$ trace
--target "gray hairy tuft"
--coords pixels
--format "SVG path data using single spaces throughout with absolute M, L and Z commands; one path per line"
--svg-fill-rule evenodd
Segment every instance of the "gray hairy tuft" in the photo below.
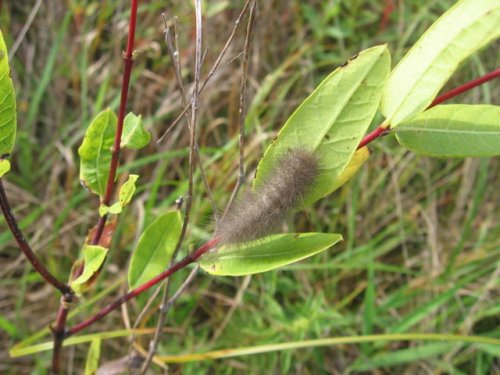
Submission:
M 232 205 L 216 230 L 216 236 L 221 237 L 221 245 L 248 241 L 257 239 L 280 231 L 288 213 L 299 207 L 305 195 L 314 184 L 318 173 L 318 161 L 313 154 L 305 150 L 298 148 L 291 149 L 278 158 L 277 164 L 268 174 L 267 179 L 254 191 L 250 190 L 244 193 L 241 198 Z

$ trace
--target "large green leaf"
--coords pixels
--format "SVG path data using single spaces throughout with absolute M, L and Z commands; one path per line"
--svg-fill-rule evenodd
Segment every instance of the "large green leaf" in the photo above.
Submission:
M 101 196 L 105 193 L 107 181 L 110 169 L 110 163 L 112 155 L 112 149 L 116 132 L 117 120 L 116 116 L 112 110 L 108 108 L 96 116 L 90 124 L 87 130 L 82 144 L 78 150 L 80 157 L 80 179 L 83 185 L 93 192 Z
M 179 211 L 172 211 L 164 214 L 154 221 L 143 233 L 140 238 L 131 260 L 128 275 L 129 288 L 132 289 L 138 286 L 156 276 L 164 270 L 169 263 L 180 236 L 181 228 L 181 216 Z
M 391 74 L 384 90 L 381 102 L 381 110 L 391 127 L 395 127 L 402 122 L 421 112 L 430 105 L 437 94 L 462 61 L 479 49 L 500 35 L 500 0 L 462 0 L 453 6 L 430 27 L 395 68 Z
M 240 244 L 235 244 L 224 246 L 214 252 L 208 253 L 202 256 L 199 261 L 200 265 L 206 272 L 216 275 L 224 275 L 237 276 L 253 274 L 268 271 L 297 261 L 306 258 L 329 248 L 342 239 L 341 234 L 311 233 L 289 233 L 268 236 L 257 240 Z
M 133 113 L 129 113 L 124 120 L 124 125 L 123 132 L 121 140 L 121 147 L 126 147 L 134 149 L 139 149 L 147 145 L 150 141 L 151 137 L 150 133 L 145 130 L 142 121 L 142 115 L 137 116 Z
M 86 245 L 83 250 L 84 262 L 83 271 L 80 276 L 75 279 L 76 280 L 71 281 L 70 285 L 77 295 L 81 295 L 86 289 L 87 284 L 91 279 L 99 270 L 104 262 L 105 261 L 108 249 L 101 246 L 93 245 Z
M 315 185 L 307 195 L 303 204 L 307 205 L 329 194 L 338 186 L 337 179 L 351 159 L 362 137 L 370 124 L 378 106 L 382 89 L 390 68 L 390 57 L 387 47 L 384 45 L 371 48 L 362 52 L 343 66 L 331 73 L 297 109 L 290 117 L 280 131 L 276 139 L 268 148 L 259 164 L 253 187 L 263 184 L 281 154 L 292 148 L 302 148 L 312 152 L 318 157 L 320 164 L 320 174 Z
M 419 154 L 442 157 L 483 157 L 500 155 L 500 107 L 489 105 L 440 105 L 422 113 L 411 120 L 403 123 L 395 129 L 398 141 L 405 147 Z
M 10 74 L 10 69 L 8 59 L 8 53 L 2 32 L 0 30 L 0 161 L 8 156 L 11 152 L 14 144 L 16 132 L 16 101 L 13 83 Z M 6 161 L 2 166 L 3 173 L 6 173 L 8 170 Z

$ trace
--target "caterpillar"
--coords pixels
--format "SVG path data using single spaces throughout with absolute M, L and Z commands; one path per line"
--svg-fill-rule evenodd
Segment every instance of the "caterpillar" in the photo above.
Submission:
M 225 216 L 219 224 L 215 232 L 216 237 L 220 238 L 221 245 L 243 242 L 254 240 L 280 231 L 288 213 L 299 207 L 309 189 L 314 185 L 319 170 L 317 158 L 309 151 L 299 148 L 290 149 L 279 157 L 276 164 L 267 175 L 267 179 L 254 190 L 248 190 L 229 208 Z

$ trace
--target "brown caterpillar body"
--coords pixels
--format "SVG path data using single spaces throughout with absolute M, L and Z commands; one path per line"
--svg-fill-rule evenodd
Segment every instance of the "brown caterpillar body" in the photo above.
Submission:
M 253 240 L 275 233 L 279 232 L 288 213 L 299 206 L 308 190 L 312 187 L 318 174 L 318 160 L 308 151 L 299 148 L 292 149 L 280 156 L 276 165 L 269 173 L 266 180 L 255 190 L 250 190 L 244 193 L 241 198 L 232 205 L 216 230 L 216 236 L 221 237 L 221 244 L 226 244 L 242 242 Z

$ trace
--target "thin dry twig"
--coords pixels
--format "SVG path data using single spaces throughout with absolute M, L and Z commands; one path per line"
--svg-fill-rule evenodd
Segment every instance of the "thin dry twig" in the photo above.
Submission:
M 202 21 L 201 0 L 194 0 L 195 10 L 196 35 L 195 44 L 194 86 L 191 101 L 191 117 L 188 126 L 190 134 L 188 188 L 186 199 L 185 214 L 180 236 L 170 265 L 172 265 L 179 250 L 182 245 L 189 224 L 192 202 L 192 198 L 194 183 L 194 172 L 196 161 L 201 165 L 199 158 L 198 147 L 196 137 L 197 118 L 198 112 L 199 86 L 201 70 L 202 56 Z M 160 308 L 160 315 L 153 340 L 151 341 L 148 355 L 141 368 L 141 374 L 145 374 L 158 345 L 161 332 L 161 328 L 164 324 L 167 314 Z M 167 282 L 164 289 L 162 305 L 169 296 L 170 282 Z M 180 65 L 174 63 L 176 75 L 179 75 L 178 82 L 182 82 L 180 74 Z M 186 94 L 182 88 L 181 93 Z M 182 87 L 181 83 L 178 87 Z
M 240 85 L 239 109 L 239 166 L 238 170 L 239 172 L 237 181 L 223 215 L 223 218 L 236 198 L 241 187 L 245 181 L 244 159 L 245 145 L 245 129 L 246 107 L 246 92 L 248 73 L 249 57 L 252 37 L 255 21 L 255 17 L 257 5 L 256 1 L 254 0 L 251 5 L 245 40 L 243 56 L 241 86 Z
M 8 57 L 10 61 L 12 59 L 23 40 L 33 21 L 38 12 L 43 1 L 44 0 L 37 0 L 30 12 L 26 21 L 21 31 L 18 35 L 11 49 L 10 49 Z
M 235 22 L 235 23 L 230 35 L 220 53 L 213 65 L 207 76 L 199 88 L 198 95 L 200 94 L 212 77 L 219 66 L 227 51 L 233 40 L 237 30 L 241 21 L 245 15 L 248 9 L 249 5 L 253 0 L 247 0 L 245 3 L 243 8 Z M 157 142 L 161 142 L 165 136 L 169 133 L 182 118 L 187 112 L 191 108 L 192 102 L 187 104 L 179 115 L 167 129 Z

